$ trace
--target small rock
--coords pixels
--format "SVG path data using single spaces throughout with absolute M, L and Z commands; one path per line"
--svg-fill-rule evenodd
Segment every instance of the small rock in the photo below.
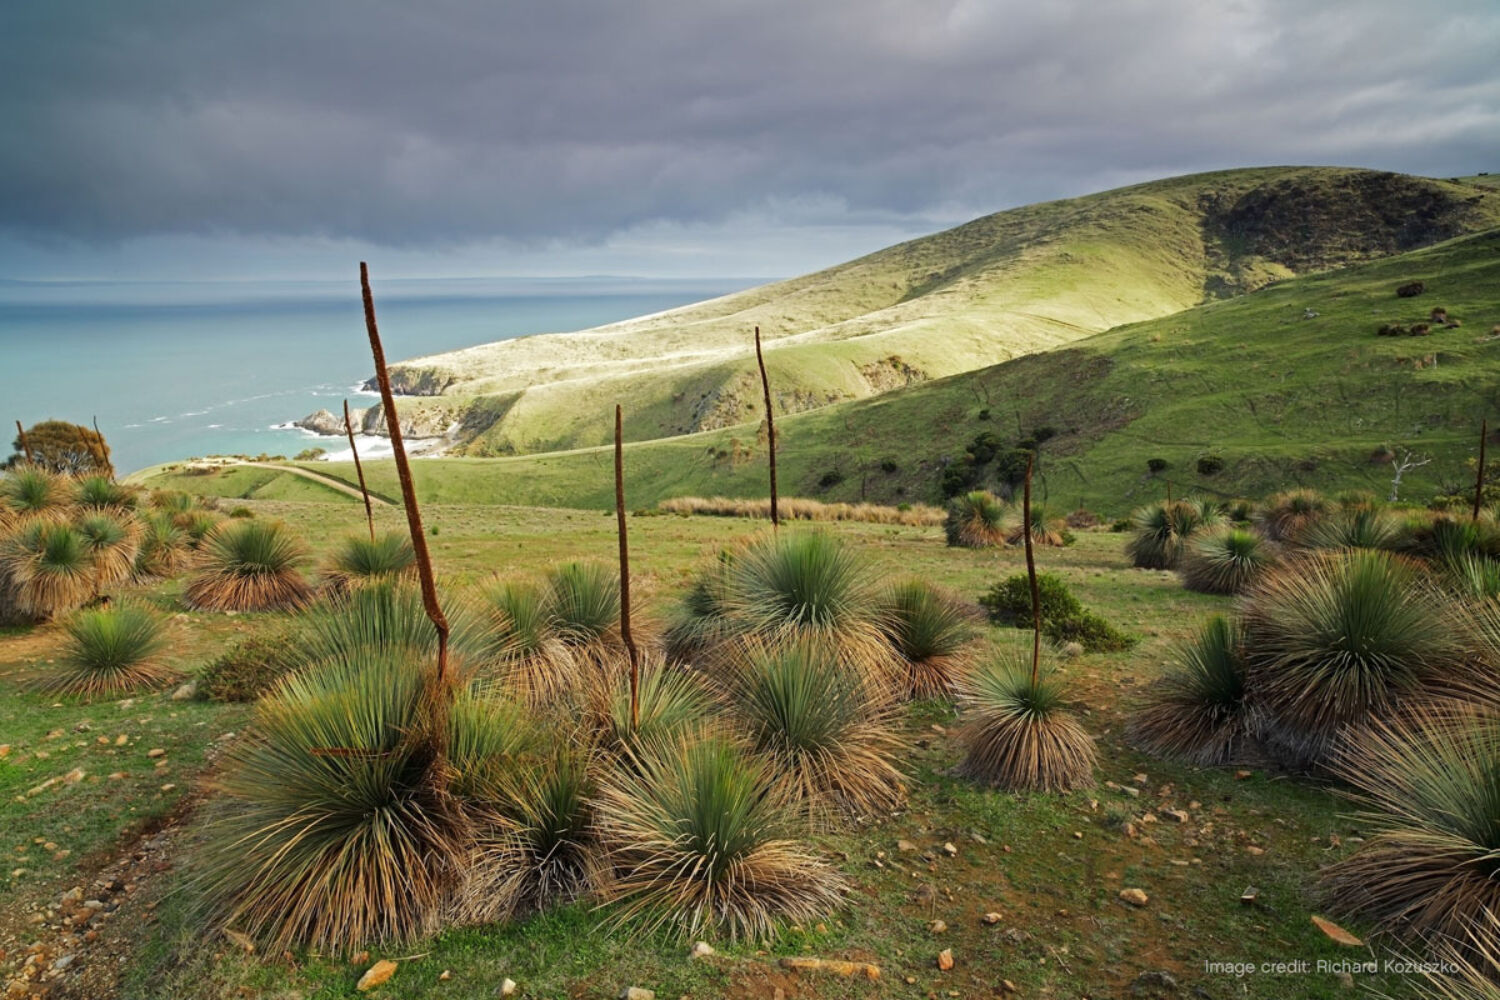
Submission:
M 153 748 L 147 751 L 146 756 L 151 759 L 160 758 L 166 756 L 166 751 L 161 748 Z
M 632 986 L 624 989 L 620 995 L 620 1000 L 655 1000 L 655 993 L 651 990 Z
M 1003 979 L 1001 982 L 1001 988 L 1004 993 L 1015 993 L 1019 992 L 1019 989 L 1015 983 L 1007 979 Z
M 937 967 L 943 971 L 948 971 L 953 969 L 954 965 L 954 958 L 951 949 L 944 949 L 938 955 L 936 961 Z
M 1179 809 L 1164 809 L 1164 814 L 1175 822 L 1184 824 L 1189 821 L 1190 815 L 1187 811 Z
M 958 851 L 957 847 L 951 842 L 946 842 L 942 845 L 942 849 L 945 854 L 952 857 L 957 855 Z
M 998 912 L 991 911 L 984 914 L 981 919 L 984 924 L 989 925 L 994 925 L 999 923 L 1002 919 L 1002 915 Z
M 708 943 L 700 940 L 693 945 L 690 953 L 690 957 L 695 958 L 702 958 L 714 955 L 715 951 Z
M 128 742 L 128 736 L 122 733 L 117 736 L 114 742 L 116 746 L 125 746 Z
M 1125 888 L 1119 894 L 1119 898 L 1128 904 L 1138 907 L 1143 907 L 1147 905 L 1149 901 L 1149 897 L 1142 889 L 1136 888 Z
M 1061 656 L 1066 659 L 1075 659 L 1081 657 L 1085 651 L 1084 647 L 1081 643 L 1074 641 L 1070 641 L 1061 648 Z
M 177 687 L 170 696 L 171 700 L 178 701 L 182 701 L 191 700 L 197 696 L 197 680 L 191 680 Z
M 395 962 L 382 959 L 370 967 L 361 977 L 356 985 L 356 989 L 362 992 L 371 990 L 389 980 L 394 974 L 398 967 Z
M 1174 977 L 1163 971 L 1148 971 L 1138 975 L 1133 983 L 1131 988 L 1132 992 L 1139 992 L 1145 989 L 1162 990 L 1172 992 L 1178 990 L 1178 984 Z
M 58 957 L 52 964 L 52 969 L 57 972 L 64 971 L 73 965 L 76 960 L 76 955 L 71 953 Z
M 62 780 L 64 784 L 76 784 L 84 779 L 86 772 L 83 768 L 75 768 L 67 773 Z
M 898 840 L 897 845 L 898 851 L 903 852 L 912 852 L 917 850 L 917 846 L 909 841 L 905 840 Z
M 930 933 L 935 934 L 939 934 L 944 932 L 948 929 L 945 921 L 938 919 L 934 919 L 927 925 Z
M 1132 778 L 1133 783 L 1137 785 L 1143 786 L 1148 783 L 1148 776 L 1144 773 L 1135 773 Z
M 1264 849 L 1255 845 L 1250 845 L 1246 847 L 1246 853 L 1252 856 L 1259 856 L 1265 853 Z
M 1247 780 L 1253 776 L 1253 772 L 1249 770 L 1237 770 L 1234 774 L 1234 780 Z
M 499 991 L 499 996 L 510 996 L 516 993 L 518 985 L 515 981 L 509 978 L 505 978 L 502 982 Z
M 451 971 L 446 969 L 444 969 L 438 977 L 439 981 L 447 981 L 452 978 Z

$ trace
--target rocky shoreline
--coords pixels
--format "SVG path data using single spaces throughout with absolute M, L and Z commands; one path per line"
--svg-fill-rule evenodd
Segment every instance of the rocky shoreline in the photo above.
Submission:
M 422 451 L 427 452 L 450 443 L 459 426 L 446 412 L 433 410 L 420 410 L 401 414 L 401 429 L 403 438 L 423 443 Z M 346 432 L 343 416 L 324 408 L 291 422 L 291 426 L 325 437 L 345 438 Z M 368 408 L 350 408 L 350 419 L 357 435 L 382 438 L 390 437 L 381 403 Z

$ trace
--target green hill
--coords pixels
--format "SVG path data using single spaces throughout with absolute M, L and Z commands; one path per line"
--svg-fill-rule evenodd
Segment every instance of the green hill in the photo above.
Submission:
M 814 274 L 594 330 L 522 338 L 401 363 L 393 371 L 409 419 L 432 430 L 456 426 L 457 454 L 488 456 L 554 451 L 606 443 L 612 431 L 612 403 L 625 403 L 628 436 L 639 441 L 719 429 L 762 418 L 749 336 L 757 324 L 769 342 L 767 358 L 781 412 L 800 412 L 911 386 L 1069 344 L 1124 324 L 1162 317 L 1298 275 L 1357 263 L 1500 225 L 1500 192 L 1481 185 L 1343 168 L 1261 168 L 1189 176 L 1002 212 Z
M 935 501 L 945 468 L 963 466 L 966 445 L 988 432 L 1003 452 L 1042 427 L 1057 432 L 1040 446 L 1041 487 L 1055 507 L 1084 505 L 1115 515 L 1164 492 L 1169 477 L 1179 490 L 1255 497 L 1296 482 L 1328 489 L 1365 488 L 1388 494 L 1395 459 L 1431 459 L 1403 476 L 1402 498 L 1424 501 L 1447 484 L 1469 480 L 1480 418 L 1500 427 L 1500 229 L 1370 263 L 1278 283 L 1258 291 L 1099 334 L 1060 348 L 894 392 L 781 418 L 777 423 L 783 492 L 828 500 Z M 610 449 L 595 448 L 491 460 L 448 458 L 414 462 L 421 495 L 432 501 L 606 508 L 613 502 Z M 638 508 L 677 494 L 765 495 L 765 453 L 754 422 L 692 435 L 633 443 L 627 449 L 630 503 Z M 1429 336 L 1378 336 L 1380 325 L 1427 323 L 1436 306 L 1463 324 L 1452 328 L 1434 324 Z M 368 464 L 372 488 L 391 496 L 396 488 L 390 462 Z M 315 462 L 318 471 L 353 481 L 353 466 Z M 998 460 L 976 468 L 981 484 L 996 486 Z M 1426 293 L 1401 299 L 1395 288 L 1420 278 Z M 1218 472 L 1199 474 L 1199 458 L 1223 462 Z M 198 476 L 189 488 L 215 493 L 213 479 Z M 1152 457 L 1169 463 L 1161 476 L 1147 472 Z

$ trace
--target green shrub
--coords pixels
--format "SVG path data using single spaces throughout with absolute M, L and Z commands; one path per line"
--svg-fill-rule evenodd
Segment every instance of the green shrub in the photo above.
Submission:
M 1199 476 L 1212 477 L 1225 469 L 1225 461 L 1221 456 L 1214 454 L 1207 454 L 1197 458 L 1196 467 Z
M 252 636 L 240 641 L 208 664 L 200 674 L 198 686 L 199 697 L 218 702 L 247 702 L 256 700 L 285 675 L 297 666 L 298 656 L 288 634 L 275 634 L 264 636 Z
M 1153 475 L 1159 474 L 1164 471 L 1169 467 L 1169 463 L 1165 459 L 1158 457 L 1154 457 L 1148 459 L 1146 464 L 1149 472 Z
M 1078 641 L 1087 652 L 1112 652 L 1129 648 L 1135 640 L 1121 633 L 1104 619 L 1086 610 L 1058 576 L 1044 573 L 1038 576 L 1043 635 L 1057 645 Z M 1027 575 L 1019 574 L 993 585 L 978 601 L 988 610 L 991 621 L 1023 629 L 1032 628 L 1033 620 L 1029 581 Z

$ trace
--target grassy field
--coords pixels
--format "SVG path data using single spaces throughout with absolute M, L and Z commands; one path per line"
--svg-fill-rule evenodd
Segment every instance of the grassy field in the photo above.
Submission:
M 404 959 L 394 981 L 371 995 L 476 1000 L 495 996 L 503 979 L 515 979 L 525 997 L 612 997 L 628 984 L 653 988 L 660 997 L 853 997 L 993 996 L 1009 979 L 1023 996 L 1156 996 L 1164 972 L 1182 993 L 1273 998 L 1347 996 L 1334 974 L 1257 972 L 1241 977 L 1206 970 L 1205 962 L 1286 962 L 1369 958 L 1370 951 L 1337 947 L 1309 923 L 1319 909 L 1314 874 L 1359 837 L 1334 788 L 1260 771 L 1248 776 L 1167 764 L 1132 751 L 1120 733 L 1140 689 L 1159 674 L 1177 642 L 1229 601 L 1186 592 L 1172 574 L 1129 569 L 1118 534 L 1082 531 L 1075 547 L 1040 552 L 1041 569 L 1061 575 L 1085 604 L 1140 640 L 1131 651 L 1063 662 L 1084 725 L 1100 741 L 1099 787 L 1066 795 L 1013 795 L 981 790 L 951 775 L 958 758 L 952 708 L 919 702 L 906 717 L 914 781 L 908 808 L 861 827 L 820 837 L 817 845 L 856 885 L 848 905 L 816 926 L 792 928 L 775 943 L 714 943 L 718 957 L 690 961 L 686 942 L 612 933 L 606 915 L 581 904 L 511 925 L 454 930 L 387 956 Z M 0 759 L 0 845 L 13 859 L 0 874 L 0 943 L 7 973 L 22 963 L 29 943 L 52 934 L 58 898 L 71 886 L 91 887 L 112 860 L 139 858 L 96 942 L 56 984 L 62 995 L 102 998 L 348 998 L 370 958 L 315 954 L 249 955 L 194 922 L 191 850 L 211 787 L 213 755 L 248 721 L 245 707 L 171 700 L 169 691 L 91 704 L 39 695 L 32 686 L 58 648 L 56 627 L 0 632 L 0 729 L 9 748 Z M 532 574 L 561 559 L 614 557 L 613 521 L 597 511 L 435 504 L 423 511 L 446 594 L 494 574 Z M 840 523 L 826 527 L 860 548 L 875 576 L 918 574 L 971 597 L 1024 566 L 1020 551 L 948 550 L 939 528 Z M 721 517 L 651 516 L 631 519 L 635 571 L 647 618 L 662 616 L 698 563 L 727 542 L 763 528 Z M 181 613 L 179 580 L 140 594 L 172 615 L 172 662 L 190 676 L 234 638 L 279 628 L 285 616 Z M 320 551 L 363 526 L 357 506 L 250 499 L 257 516 L 283 519 Z M 775 966 L 777 957 L 802 954 L 874 961 L 883 972 L 879 983 L 789 973 Z M 985 641 L 999 648 L 1024 640 L 1023 631 L 990 629 Z M 1117 898 L 1126 887 L 1142 888 L 1151 900 L 1139 909 Z M 1398 978 L 1360 976 L 1358 981 L 1405 995 Z M 381 526 L 399 527 L 399 510 L 377 509 Z M 934 959 L 952 948 L 955 969 L 939 972 Z M 82 777 L 30 791 L 77 768 Z M 1241 905 L 1240 894 L 1256 886 L 1257 905 Z
M 1033 352 L 1061 347 L 1123 324 L 1154 319 L 1276 281 L 1396 253 L 1500 224 L 1500 195 L 1488 186 L 1337 168 L 1280 167 L 1195 175 L 1002 212 L 813 274 L 591 331 L 516 339 L 398 364 L 393 371 L 397 385 L 424 396 L 402 402 L 415 419 L 439 430 L 457 421 L 463 452 L 477 457 L 542 452 L 605 444 L 611 433 L 609 403 L 624 402 L 627 436 L 637 440 L 663 438 L 760 420 L 761 400 L 749 343 L 753 326 L 761 327 L 781 411 L 804 411 L 977 369 Z
M 1291 484 L 1389 493 L 1395 459 L 1429 460 L 1403 476 L 1402 499 L 1423 503 L 1445 486 L 1470 481 L 1480 418 L 1500 419 L 1500 229 L 1352 268 L 1282 282 L 1263 290 L 1103 333 L 1066 347 L 954 377 L 777 420 L 782 491 L 823 500 L 937 502 L 941 473 L 978 434 L 991 433 L 1007 448 L 1042 426 L 1058 431 L 1040 451 L 1040 487 L 1054 508 L 1088 507 L 1116 517 L 1174 487 L 1219 496 L 1258 496 Z M 438 503 L 516 503 L 603 508 L 612 504 L 611 452 L 599 448 L 501 459 L 441 458 L 414 463 L 421 497 Z M 754 423 L 627 446 L 630 504 L 644 507 L 680 495 L 762 496 L 765 450 Z M 1422 337 L 1377 337 L 1381 324 L 1422 322 L 1439 305 L 1464 325 Z M 218 496 L 243 496 L 242 479 L 151 475 L 146 480 Z M 388 497 L 397 491 L 392 464 L 367 463 L 371 488 Z M 313 463 L 307 467 L 353 483 L 352 463 Z M 1397 298 L 1395 287 L 1420 277 L 1429 289 L 1418 298 Z M 1198 474 L 1199 458 L 1221 458 L 1224 467 L 1210 476 Z M 977 470 L 982 485 L 995 485 L 993 464 Z M 1147 472 L 1151 457 L 1168 462 L 1160 476 Z

